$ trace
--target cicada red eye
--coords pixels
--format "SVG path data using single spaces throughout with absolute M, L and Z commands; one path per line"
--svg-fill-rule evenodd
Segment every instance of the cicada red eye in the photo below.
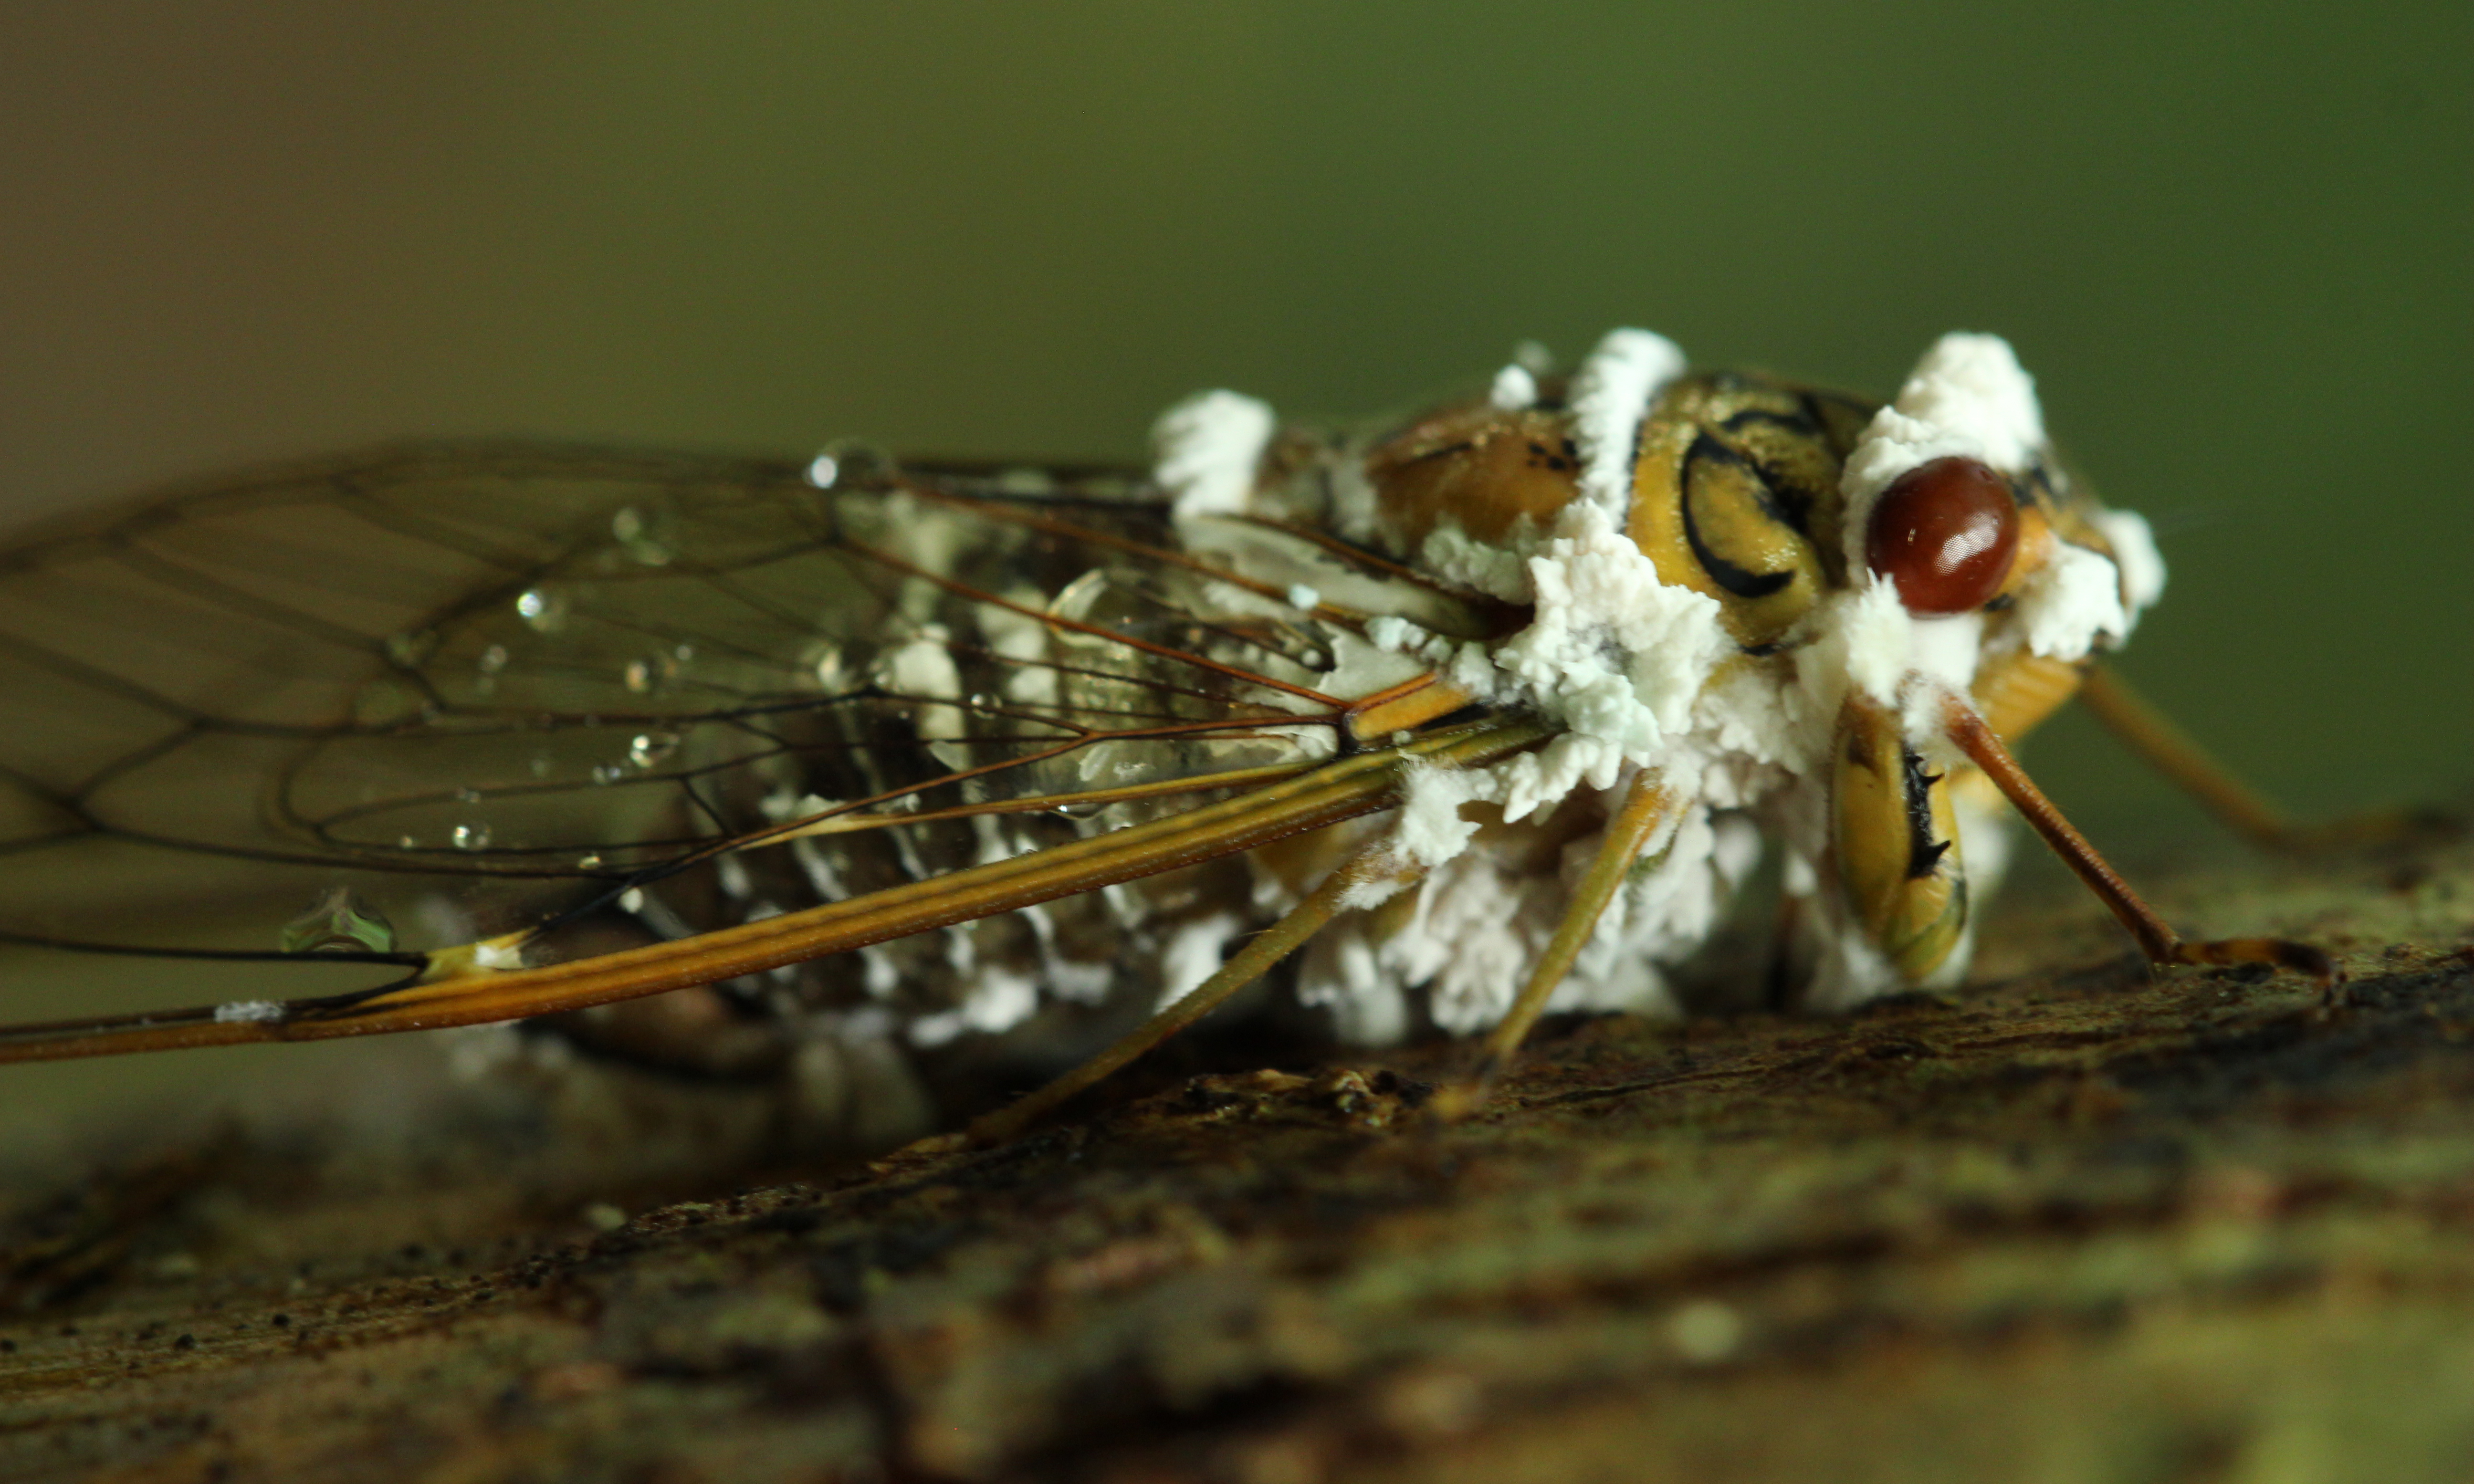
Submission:
M 1904 606 L 1917 614 L 1947 615 L 1977 609 L 1996 596 L 2009 573 L 2019 542 L 2020 524 L 2016 499 L 2007 480 L 1990 466 L 1972 458 L 1950 456 L 1929 461 L 1900 476 L 1884 490 L 1873 511 L 1866 533 L 1867 565 L 1894 582 Z

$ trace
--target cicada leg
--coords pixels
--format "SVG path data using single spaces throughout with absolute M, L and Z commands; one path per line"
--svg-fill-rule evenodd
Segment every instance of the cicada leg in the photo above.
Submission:
M 1857 927 L 1905 984 L 1929 983 L 1964 939 L 1969 911 L 1969 893 L 1950 781 L 1945 772 L 1934 772 L 1905 738 L 1897 715 L 1858 693 L 1844 702 L 1836 730 L 1831 795 L 1831 852 L 1838 883 Z
M 1599 847 L 1538 963 L 1507 1012 L 1482 1042 L 1476 1066 L 1467 1080 L 1439 1095 L 1432 1107 L 1437 1116 L 1449 1120 L 1475 1109 L 1499 1068 L 1521 1044 L 1595 930 L 1596 924 L 1662 824 L 1672 817 L 1674 799 L 1659 774 L 1645 770 L 1636 776 L 1615 815 L 1610 819 Z
M 972 1123 L 961 1141 L 982 1146 L 1007 1142 L 1064 1102 L 1128 1065 L 1206 1015 L 1298 948 L 1364 888 L 1406 885 L 1416 880 L 1417 868 L 1396 864 L 1387 842 L 1378 842 L 1348 860 L 1266 931 L 1252 937 L 1203 982 L 1104 1050 L 1035 1091 Z
M 1965 699 L 1952 694 L 1941 711 L 1947 737 L 1977 766 L 2055 853 L 2073 869 L 2131 935 L 2150 962 L 2161 964 L 2258 963 L 2310 973 L 2325 981 L 2334 977 L 2333 962 L 2323 951 L 2309 945 L 2268 937 L 2186 942 L 2113 869 L 2029 779 L 1995 732 Z
M 2382 811 L 2314 826 L 2297 825 L 2281 809 L 2238 778 L 2191 736 L 2106 667 L 2090 669 L 2077 693 L 2090 711 L 2125 745 L 2190 795 L 2222 824 L 2262 849 L 2297 854 L 2318 849 L 2378 843 L 2462 826 L 2434 812 L 2397 810 Z

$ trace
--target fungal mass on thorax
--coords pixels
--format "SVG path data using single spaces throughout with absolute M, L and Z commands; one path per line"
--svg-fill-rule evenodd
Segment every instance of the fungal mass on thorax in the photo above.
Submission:
M 1522 617 L 1509 633 L 1479 637 L 1436 632 L 1409 613 L 1376 613 L 1319 688 L 1348 698 L 1436 669 L 1473 701 L 1540 715 L 1561 729 L 1543 747 L 1483 769 L 1419 772 L 1389 830 L 1390 850 L 1426 872 L 1403 903 L 1380 875 L 1305 952 L 1299 987 L 1355 1041 L 1384 1042 L 1408 1029 L 1414 989 L 1443 1030 L 1476 1032 L 1498 1019 L 1553 929 L 1618 794 L 1645 770 L 1677 801 L 1550 1005 L 1674 1013 L 1664 967 L 1700 946 L 1774 839 L 1811 973 L 1806 1003 L 1834 1009 L 1913 983 L 1949 985 L 1964 974 L 1973 930 L 1963 904 L 2000 877 L 2005 805 L 1972 772 L 1945 791 L 1958 834 L 1917 854 L 1968 871 L 1946 944 L 1891 942 L 1838 885 L 1857 848 L 1838 841 L 1832 791 L 1850 715 L 1879 714 L 1923 786 L 1962 768 L 1937 719 L 1944 701 L 2022 656 L 2068 667 L 2122 639 L 2162 588 L 2163 567 L 2140 517 L 2074 500 L 2049 447 L 2031 382 L 2003 340 L 1980 333 L 1945 335 L 1879 411 L 1748 377 L 1690 375 L 1673 344 L 1642 329 L 1618 329 L 1564 378 L 1516 363 L 1496 376 L 1483 402 L 1444 409 L 1373 440 L 1288 433 L 1262 402 L 1219 390 L 1181 402 L 1157 425 L 1158 479 L 1173 494 L 1183 541 L 1270 583 L 1299 583 L 1293 557 L 1236 519 L 1318 524 L 1450 586 L 1498 598 Z M 1711 549 L 1731 530 L 1794 560 L 1758 572 Z M 1728 525 L 1730 471 L 1753 481 L 1758 509 Z

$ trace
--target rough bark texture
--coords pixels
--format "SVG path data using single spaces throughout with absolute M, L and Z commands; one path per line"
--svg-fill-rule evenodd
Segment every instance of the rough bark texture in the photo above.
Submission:
M 1550 1027 L 1483 1116 L 1443 1128 L 1419 1104 L 1466 1051 L 1446 1046 L 1307 1071 L 1212 1075 L 1095 1109 L 1009 1148 L 969 1154 L 916 1147 L 873 1165 L 622 1214 L 583 1201 L 621 1189 L 625 1147 L 562 1179 L 556 1139 L 357 1164 L 310 1137 L 281 1148 L 263 1132 L 188 1137 L 19 1203 L 1 1277 L 0 1475 L 12 1479 L 2447 1479 L 2474 1470 L 2474 853 L 2454 845 L 2407 857 L 2181 876 L 2156 894 L 2183 921 L 2312 937 L 2341 953 L 2351 981 L 2332 992 L 2292 978 L 2142 970 L 2075 898 L 2012 913 L 1984 987 L 1953 1005 L 1912 999 L 1838 1023 L 1755 1017 L 1661 1028 L 1621 1018 Z

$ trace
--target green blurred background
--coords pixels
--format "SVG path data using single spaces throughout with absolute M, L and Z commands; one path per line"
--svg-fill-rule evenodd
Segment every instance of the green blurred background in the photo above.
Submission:
M 10 520 L 227 462 L 405 435 L 517 432 L 795 452 L 847 433 L 915 450 L 1136 455 L 1153 412 L 1193 387 L 1230 384 L 1300 413 L 1372 412 L 1489 372 L 1524 336 L 1574 355 L 1615 323 L 1661 329 L 1693 354 L 1885 391 L 1934 334 L 1957 327 L 2004 332 L 2041 381 L 2050 424 L 2109 496 L 2157 521 L 2173 578 L 2125 668 L 2260 783 L 2316 810 L 2454 792 L 2467 781 L 2474 507 L 2465 485 L 2474 6 L 2216 3 L 2158 7 L 1350 4 L 370 4 L 86 1 L 0 12 L 0 500 Z M 2135 859 L 2203 828 L 2082 720 L 2064 720 L 2029 759 L 2093 835 Z

